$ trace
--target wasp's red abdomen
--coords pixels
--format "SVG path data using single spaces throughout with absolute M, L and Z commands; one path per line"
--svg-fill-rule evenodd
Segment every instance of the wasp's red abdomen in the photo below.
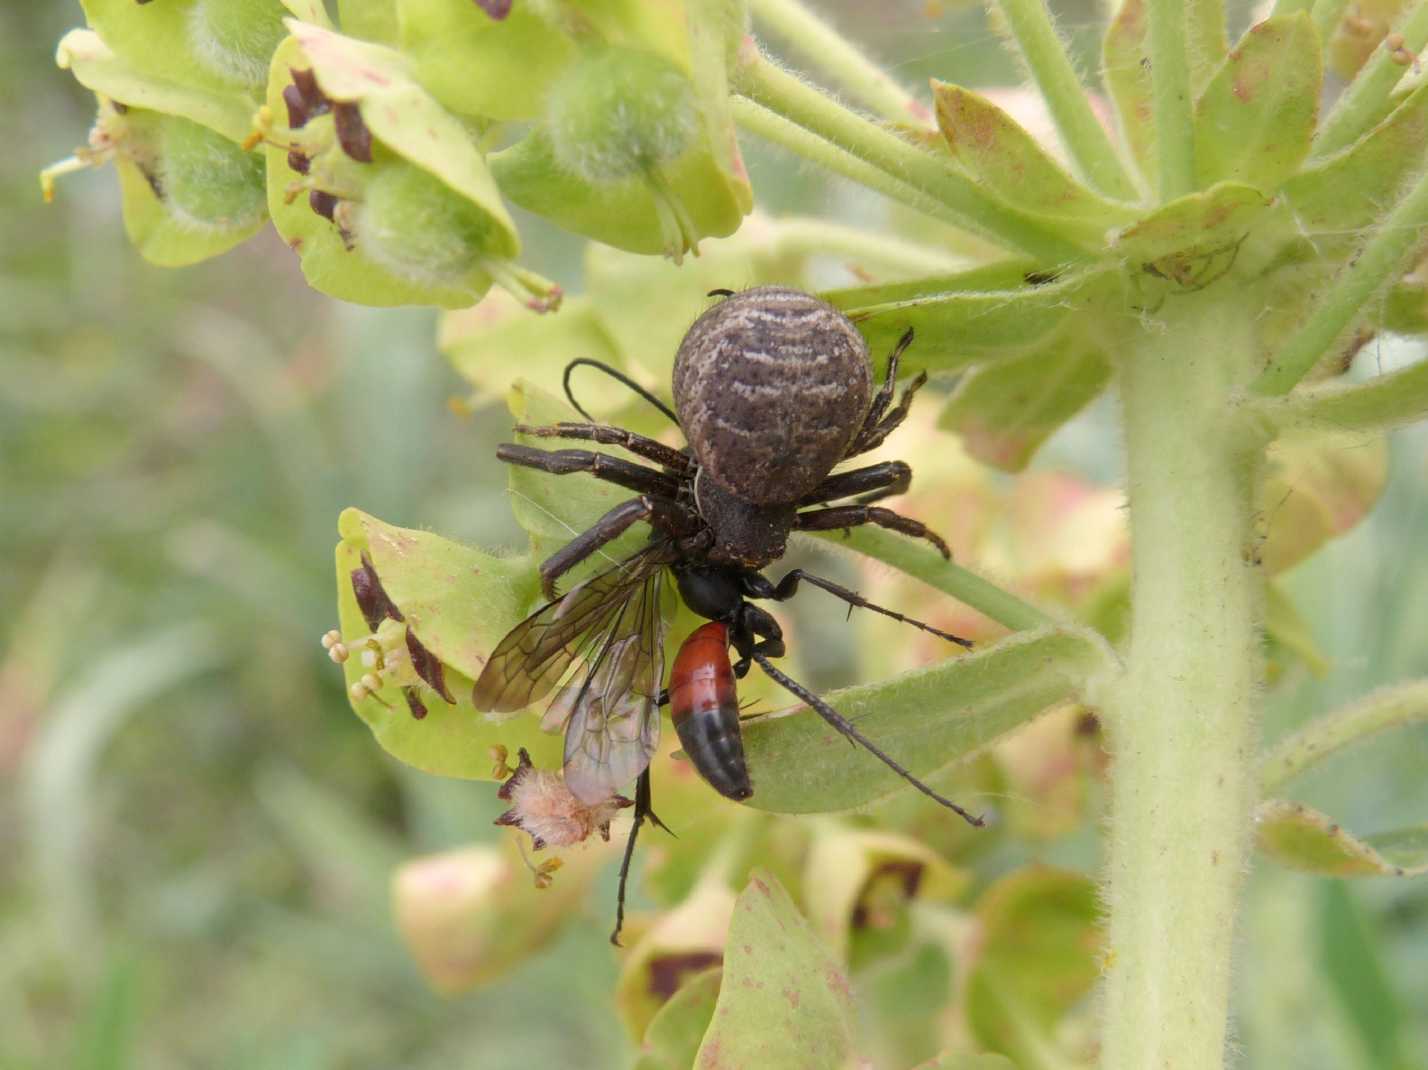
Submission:
M 681 646 L 671 670 L 669 691 L 672 719 L 685 753 L 708 783 L 723 795 L 737 801 L 749 798 L 754 793 L 747 773 L 740 731 L 736 683 L 728 653 L 728 628 L 723 622 L 713 621 L 695 630 Z

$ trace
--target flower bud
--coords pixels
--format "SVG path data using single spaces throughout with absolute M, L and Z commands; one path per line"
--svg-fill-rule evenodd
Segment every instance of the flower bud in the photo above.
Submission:
M 632 948 L 622 967 L 615 994 L 617 1010 L 633 1038 L 641 1038 L 654 1015 L 688 976 L 722 962 L 724 944 L 737 896 L 721 879 L 707 879 L 700 882 L 683 902 L 655 922 Z
M 261 86 L 265 80 L 272 54 L 285 35 L 282 19 L 289 13 L 279 0 L 198 0 L 190 7 L 187 17 L 189 42 L 198 61 L 215 75 L 249 86 Z
M 499 979 L 541 948 L 580 901 L 607 853 L 598 851 L 573 851 L 555 879 L 538 880 L 510 842 L 501 846 L 479 845 L 415 859 L 398 868 L 391 883 L 396 926 L 423 975 L 437 992 L 452 994 Z

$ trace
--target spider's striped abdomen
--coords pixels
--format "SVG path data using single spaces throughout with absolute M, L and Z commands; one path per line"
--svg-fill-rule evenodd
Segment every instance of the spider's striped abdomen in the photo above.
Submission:
M 760 287 L 734 294 L 704 313 L 687 332 L 676 358 L 673 386 L 678 417 L 702 470 L 726 491 L 753 504 L 794 503 L 814 488 L 843 457 L 867 410 L 871 391 L 868 349 L 857 329 L 839 310 L 807 293 L 780 287 Z

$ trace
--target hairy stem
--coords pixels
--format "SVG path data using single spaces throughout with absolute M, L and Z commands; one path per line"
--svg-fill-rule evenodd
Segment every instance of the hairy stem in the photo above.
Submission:
M 1048 105 L 1062 141 L 1082 174 L 1096 189 L 1109 196 L 1124 200 L 1136 198 L 1135 187 L 1105 129 L 1091 110 L 1088 97 L 1053 26 L 1050 14 L 1041 0 L 998 0 L 998 6 L 1017 41 L 1028 68 Z
M 1372 693 L 1354 704 L 1326 714 L 1309 723 L 1276 745 L 1263 761 L 1261 769 L 1261 788 L 1267 794 L 1277 792 L 1288 782 L 1329 755 L 1387 729 L 1428 722 L 1428 680 L 1419 680 Z
M 1152 77 L 1152 112 L 1158 150 L 1160 198 L 1164 203 L 1194 191 L 1196 182 L 1193 142 L 1192 101 L 1186 34 L 1186 11 L 1183 0 L 1148 0 L 1149 28 L 1149 48 Z
M 751 100 L 735 96 L 730 100 L 731 114 L 739 127 L 835 173 L 926 215 L 959 227 L 966 226 L 963 217 L 934 198 L 903 182 L 814 133 Z
M 868 527 L 857 527 L 846 532 L 821 532 L 816 535 L 827 543 L 844 546 L 881 561 L 960 601 L 1013 631 L 1033 630 L 1055 624 L 1054 618 L 1033 605 L 965 568 L 943 558 L 936 551 L 890 531 Z
M 893 235 L 860 229 L 813 217 L 786 217 L 780 221 L 775 240 L 779 253 L 792 255 L 821 254 L 837 257 L 867 269 L 909 277 L 945 274 L 968 269 L 972 264 L 968 259 L 935 247 L 907 241 Z
M 957 218 L 961 226 L 992 241 L 1052 262 L 1073 262 L 1086 258 L 1083 250 L 1046 229 L 1041 224 L 989 195 L 981 186 L 951 166 L 950 162 L 914 145 L 845 108 L 803 81 L 775 66 L 758 53 L 744 55 L 734 77 L 735 90 L 904 184 L 939 202 Z
M 1256 720 L 1254 698 L 1260 677 L 1259 579 L 1250 563 L 1253 470 L 1260 445 L 1247 420 L 1226 402 L 1253 348 L 1255 308 L 1220 287 L 1167 304 L 1161 332 L 1146 333 L 1124 358 L 1122 381 L 1133 546 L 1132 633 L 1124 676 L 1108 686 L 1104 706 L 1114 755 L 1108 895 L 1111 910 L 1102 1066 L 1202 1069 L 1221 1065 L 1225 1044 L 1237 899 L 1248 856 L 1255 791 Z
M 1314 156 L 1323 157 L 1348 146 L 1369 130 L 1387 112 L 1389 93 L 1410 70 L 1402 60 L 1406 53 L 1416 54 L 1428 41 L 1428 3 L 1419 2 L 1396 30 L 1401 42 L 1391 33 L 1379 45 L 1322 123 L 1313 147 Z M 1317 24 L 1319 12 L 1316 4 L 1315 19 Z
M 757 22 L 769 29 L 813 69 L 821 72 L 854 101 L 887 120 L 932 128 L 931 109 L 917 100 L 835 29 L 797 0 L 752 0 L 750 7 Z
M 1257 399 L 1251 406 L 1277 430 L 1330 430 L 1349 431 L 1391 428 L 1428 418 L 1428 360 L 1420 360 L 1409 367 L 1356 384 L 1345 384 L 1331 381 L 1302 388 L 1284 397 Z
M 1428 170 L 1423 172 L 1361 250 L 1345 267 L 1302 328 L 1289 340 L 1252 386 L 1255 393 L 1266 395 L 1285 394 L 1299 382 L 1362 314 L 1372 297 L 1405 269 L 1409 255 L 1421 247 L 1428 220 Z

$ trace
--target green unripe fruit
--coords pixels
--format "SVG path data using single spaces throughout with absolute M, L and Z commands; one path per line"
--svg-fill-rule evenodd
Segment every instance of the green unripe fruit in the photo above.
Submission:
M 563 168 L 593 184 L 609 184 L 644 174 L 682 155 L 697 135 L 699 120 L 694 89 L 683 73 L 662 57 L 648 52 L 612 47 L 589 56 L 560 77 L 548 95 L 546 116 L 555 157 Z
M 457 282 L 484 257 L 495 228 L 487 213 L 430 173 L 401 161 L 380 165 L 365 187 L 362 202 L 353 205 L 351 222 L 359 247 L 373 260 L 397 276 L 422 284 L 445 284 Z
M 289 13 L 279 0 L 196 0 L 188 15 L 188 37 L 198 61 L 218 76 L 247 85 L 260 85 L 265 83 L 272 54 L 286 35 L 282 19 Z
M 263 158 L 257 153 L 243 151 L 238 145 L 204 126 L 178 117 L 164 116 L 158 137 L 157 174 L 158 191 L 172 217 L 195 229 L 221 231 L 242 229 L 261 221 L 266 211 L 265 173 Z

